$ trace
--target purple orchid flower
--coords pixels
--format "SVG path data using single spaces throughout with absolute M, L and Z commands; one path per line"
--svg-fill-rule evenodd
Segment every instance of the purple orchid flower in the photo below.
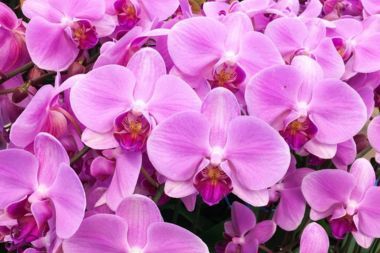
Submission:
M 226 232 L 224 234 L 227 240 L 229 241 L 224 250 L 219 252 L 230 253 L 258 253 L 259 245 L 264 243 L 270 239 L 274 234 L 276 230 L 276 225 L 272 220 L 267 220 L 256 223 L 256 218 L 254 213 L 246 206 L 236 201 L 232 204 L 231 215 L 232 220 L 225 223 L 224 227 Z
M 41 133 L 36 136 L 34 143 L 34 154 L 28 152 L 20 149 L 9 149 L 0 151 L 0 209 L 5 209 L 11 216 L 18 213 L 27 205 L 39 229 L 46 225 L 49 220 L 53 219 L 57 235 L 61 238 L 68 238 L 77 230 L 83 218 L 86 203 L 84 190 L 81 182 L 69 164 L 69 158 L 65 150 L 59 141 L 52 136 L 46 133 Z
M 70 89 L 72 85 L 84 76 L 82 75 L 75 75 L 75 76 L 65 81 L 62 85 L 58 86 L 60 77 L 57 77 L 55 86 L 46 85 L 39 89 L 25 109 L 12 125 L 10 136 L 12 143 L 19 147 L 23 147 L 24 148 L 31 144 L 39 132 L 46 132 L 51 134 L 55 137 L 58 138 L 65 134 L 68 128 L 68 124 L 67 119 L 71 119 L 72 124 L 74 121 L 72 115 L 64 109 L 65 105 L 60 100 L 60 94 L 66 90 Z
M 158 172 L 167 177 L 165 192 L 169 197 L 181 198 L 200 193 L 204 201 L 209 205 L 217 204 L 223 197 L 232 192 L 246 202 L 256 205 L 267 205 L 269 197 L 267 188 L 279 181 L 285 174 L 290 162 L 289 148 L 277 132 L 261 120 L 248 116 L 240 116 L 241 109 L 238 102 L 232 92 L 224 88 L 216 88 L 210 92 L 204 101 L 200 112 L 185 112 L 177 114 L 160 123 L 152 132 L 148 140 L 147 149 L 149 158 Z
M 318 64 L 305 56 L 297 56 L 303 58 L 301 62 L 305 67 L 311 62 L 309 68 L 314 70 L 304 72 L 301 66 L 277 66 L 263 70 L 252 78 L 246 89 L 245 97 L 249 113 L 264 120 L 280 131 L 292 149 L 298 152 L 305 149 L 310 153 L 324 159 L 330 159 L 336 154 L 337 144 L 349 140 L 363 127 L 366 121 L 366 108 L 361 98 L 354 89 L 342 81 L 335 79 L 324 79 Z
M 82 141 L 88 146 L 95 149 L 110 149 L 120 147 L 114 176 L 107 195 L 109 199 L 108 203 L 114 210 L 123 198 L 133 193 L 141 167 L 142 153 L 145 149 L 145 144 L 152 129 L 164 119 L 177 112 L 192 110 L 199 110 L 201 102 L 199 98 L 189 85 L 177 77 L 166 74 L 165 64 L 158 52 L 150 48 L 144 48 L 133 55 L 126 68 L 118 65 L 106 65 L 93 70 L 74 85 L 71 91 L 71 104 L 74 112 L 81 123 L 87 127 L 82 135 Z
M 74 62 L 80 51 L 92 48 L 98 43 L 98 38 L 106 36 L 112 33 L 114 29 L 113 21 L 108 19 L 105 14 L 106 9 L 104 0 L 68 0 L 64 1 L 56 0 L 31 0 L 25 2 L 22 7 L 24 15 L 31 19 L 27 26 L 26 35 L 26 44 L 31 57 L 34 63 L 39 67 L 48 70 L 61 71 L 66 69 Z
M 0 51 L 1 55 L 0 60 L 0 72 L 5 73 L 14 69 L 20 66 L 25 63 L 29 58 L 26 48 L 24 39 L 24 35 L 25 29 L 21 20 L 17 18 L 13 11 L 5 4 L 0 2 L 0 38 L 1 42 L 0 47 Z
M 283 64 L 282 58 L 275 46 L 267 37 L 260 33 L 253 31 L 252 23 L 248 16 L 241 12 L 236 12 L 228 15 L 221 21 L 208 17 L 196 17 L 180 21 L 173 26 L 168 36 L 168 49 L 174 63 L 179 70 L 185 74 L 191 76 L 200 76 L 209 81 L 211 87 L 225 87 L 235 92 L 243 88 L 243 82 L 247 80 L 253 74 L 266 67 L 278 64 Z
M 301 236 L 300 247 L 300 253 L 328 253 L 329 245 L 329 239 L 327 234 L 323 227 L 317 223 L 313 222 L 307 225 L 304 229 Z
M 367 159 L 361 158 L 355 161 L 351 167 L 350 172 L 342 170 L 327 169 L 311 173 L 304 178 L 302 185 L 302 191 L 307 202 L 311 207 L 310 217 L 314 220 L 318 220 L 327 217 L 334 237 L 342 240 L 347 233 L 352 233 L 358 244 L 364 248 L 368 248 L 371 244 L 374 238 L 380 236 L 378 227 L 379 227 L 380 216 L 378 204 L 380 200 L 380 188 L 375 185 L 376 178 L 373 168 Z
M 152 200 L 142 195 L 131 195 L 122 201 L 116 211 L 116 215 L 110 214 L 97 214 L 89 217 L 84 220 L 79 229 L 71 238 L 63 242 L 63 248 L 64 252 L 77 253 L 89 252 L 98 253 L 159 253 L 163 252 L 170 253 L 209 253 L 207 246 L 195 235 L 179 226 L 164 222 L 157 206 Z
M 363 7 L 361 2 L 363 2 L 360 0 L 323 0 L 323 11 L 325 15 L 324 19 L 333 20 L 338 19 L 343 16 L 347 17 L 348 16 L 360 16 L 362 15 Z
M 334 21 L 335 29 L 331 29 L 328 34 L 332 39 L 334 45 L 344 61 L 346 62 L 346 77 L 350 77 L 358 72 L 363 73 L 370 73 L 380 70 L 380 50 L 377 43 L 380 39 L 380 33 L 377 26 L 373 29 L 371 29 L 370 22 L 361 22 L 353 18 L 346 18 Z
M 345 68 L 343 60 L 335 48 L 331 39 L 326 36 L 326 28 L 324 23 L 319 19 L 309 19 L 307 22 L 295 17 L 282 17 L 284 18 L 279 18 L 269 23 L 265 31 L 265 35 L 269 37 L 276 45 L 287 62 L 291 63 L 294 57 L 300 55 L 306 55 L 318 62 L 318 64 L 322 67 L 325 78 L 339 78 L 343 75 Z

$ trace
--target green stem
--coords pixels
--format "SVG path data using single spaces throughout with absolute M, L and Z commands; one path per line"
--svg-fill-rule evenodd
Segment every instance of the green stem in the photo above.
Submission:
M 154 180 L 151 176 L 145 169 L 146 168 L 141 167 L 141 172 L 145 178 L 153 187 L 158 188 L 159 188 L 159 183 Z
M 348 236 L 346 241 L 343 247 L 342 252 L 347 252 L 348 249 L 352 239 L 352 237 L 350 233 L 349 235 L 346 236 Z
M 19 74 L 27 71 L 31 69 L 34 65 L 34 63 L 32 62 L 30 62 L 26 64 L 6 74 L 3 74 L 0 78 L 0 84 L 1 84 L 10 79 Z
M 72 165 L 76 162 L 82 157 L 89 151 L 92 149 L 86 146 L 84 146 L 81 150 L 72 157 L 70 161 L 70 165 Z
M 153 196 L 153 201 L 157 204 L 164 192 L 164 184 L 160 185 L 154 197 Z
M 201 207 L 202 203 L 201 201 L 197 201 L 196 203 L 195 218 L 192 229 L 193 232 L 197 232 L 196 231 L 198 224 L 201 211 Z

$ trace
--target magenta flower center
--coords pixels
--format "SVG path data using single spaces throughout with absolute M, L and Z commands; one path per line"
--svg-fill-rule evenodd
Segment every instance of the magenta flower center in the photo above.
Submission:
M 347 233 L 358 231 L 353 220 L 353 216 L 348 214 L 340 218 L 336 219 L 329 220 L 329 222 L 332 232 L 334 236 L 335 237 L 339 239 L 343 239 Z
M 213 73 L 213 79 L 208 81 L 210 82 L 210 83 L 213 88 L 218 87 L 223 87 L 228 89 L 232 91 L 233 92 L 237 92 L 239 89 L 239 85 L 245 80 L 245 76 L 246 76 L 242 68 L 240 68 L 237 64 L 225 62 L 215 67 Z
M 151 126 L 150 123 L 143 114 L 139 114 L 129 111 L 122 114 L 117 117 L 115 121 L 114 132 L 114 137 L 119 143 L 121 147 L 129 151 L 140 151 L 144 149 L 146 142 L 151 130 Z
M 213 205 L 219 203 L 222 198 L 229 194 L 232 190 L 232 184 L 231 179 L 227 176 L 225 172 L 221 170 L 218 166 L 209 165 L 204 169 L 202 170 L 196 175 L 194 185 L 202 197 L 205 203 L 209 205 Z
M 95 27 L 91 25 L 91 23 L 85 20 L 78 20 L 80 21 L 73 22 L 71 26 L 73 40 L 75 41 L 80 49 L 88 49 L 93 47 L 98 43 L 98 39 Z
M 126 27 L 128 29 L 130 29 L 134 27 L 138 21 L 139 21 L 137 8 L 134 5 L 130 0 L 117 0 L 114 4 L 115 11 L 116 11 L 119 24 Z
M 284 138 L 286 141 L 290 146 L 290 147 L 296 151 L 298 151 L 302 148 L 304 144 L 314 137 L 317 131 L 316 127 L 311 121 L 308 117 L 301 117 L 289 123 L 283 131 L 280 131 L 280 133 Z

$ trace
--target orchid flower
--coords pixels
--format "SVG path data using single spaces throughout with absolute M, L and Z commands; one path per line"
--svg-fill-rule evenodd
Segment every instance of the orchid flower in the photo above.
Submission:
M 329 245 L 329 239 L 327 234 L 323 227 L 317 223 L 313 222 L 307 225 L 304 229 L 301 236 L 300 247 L 300 253 L 328 253 Z
M 281 132 L 285 139 L 293 150 L 298 151 L 305 150 L 323 159 L 331 159 L 336 153 L 337 144 L 349 140 L 364 126 L 366 119 L 366 108 L 360 96 L 348 85 L 339 79 L 324 79 L 321 71 L 304 73 L 300 66 L 275 66 L 264 70 L 253 77 L 247 87 L 245 97 L 249 113 L 264 120 Z M 310 68 L 314 70 L 319 68 L 313 61 L 303 56 L 306 61 L 302 61 L 303 66 L 312 63 Z
M 273 43 L 267 37 L 260 33 L 253 31 L 252 23 L 247 15 L 241 12 L 228 14 L 221 22 L 209 17 L 196 17 L 180 21 L 173 26 L 168 36 L 168 47 L 169 53 L 176 67 L 185 74 L 191 76 L 200 76 L 208 80 L 211 87 L 224 87 L 232 91 L 236 92 L 243 88 L 244 81 L 248 80 L 251 75 L 266 67 L 278 64 L 284 64 L 281 56 Z
M 86 128 L 82 135 L 82 141 L 89 147 L 102 150 L 120 147 L 118 152 L 121 156 L 117 161 L 116 170 L 109 191 L 108 198 L 112 198 L 108 203 L 114 210 L 124 197 L 133 193 L 141 166 L 142 153 L 145 149 L 145 145 L 150 133 L 155 126 L 174 113 L 191 110 L 199 110 L 200 100 L 190 86 L 179 78 L 171 75 L 167 75 L 164 61 L 157 51 L 150 48 L 145 48 L 135 53 L 128 63 L 127 67 L 116 65 L 106 65 L 93 70 L 71 88 L 71 104 L 74 112 L 78 119 Z
M 227 221 L 224 225 L 225 231 L 225 236 L 228 242 L 224 251 L 222 252 L 229 253 L 257 253 L 259 249 L 259 245 L 264 243 L 272 237 L 276 230 L 276 224 L 270 220 L 266 220 L 256 223 L 256 218 L 254 213 L 246 206 L 240 203 L 235 201 L 232 205 L 231 212 L 231 221 Z
M 378 204 L 380 200 L 380 188 L 374 185 L 376 180 L 374 170 L 368 160 L 361 158 L 355 161 L 351 167 L 350 172 L 342 170 L 326 169 L 309 174 L 304 179 L 302 185 L 302 191 L 307 202 L 311 207 L 310 219 L 317 220 L 327 218 L 329 222 L 334 237 L 342 240 L 347 233 L 352 233 L 357 243 L 364 248 L 370 247 L 374 237 L 380 237 L 380 234 L 378 229 L 380 217 Z
M 64 252 L 77 253 L 89 252 L 96 253 L 159 253 L 163 252 L 168 253 L 209 253 L 207 247 L 197 236 L 186 230 L 176 225 L 164 222 L 157 206 L 152 200 L 142 195 L 131 195 L 123 200 L 118 207 L 115 215 L 111 214 L 96 214 L 85 219 L 76 233 L 70 238 L 62 243 Z
M 231 192 L 247 202 L 256 205 L 266 205 L 269 198 L 267 188 L 279 181 L 285 174 L 290 162 L 290 156 L 288 148 L 285 142 L 275 130 L 261 120 L 250 116 L 240 116 L 241 109 L 238 102 L 232 92 L 224 88 L 216 88 L 211 91 L 203 102 L 201 110 L 197 112 L 185 112 L 176 114 L 159 124 L 152 132 L 148 140 L 147 149 L 149 158 L 158 172 L 167 177 L 165 192 L 170 197 L 180 198 L 199 193 L 208 205 L 215 205 L 225 196 Z
M 343 60 L 335 48 L 332 40 L 326 36 L 326 28 L 322 20 L 316 19 L 312 19 L 306 22 L 294 17 L 282 17 L 270 22 L 266 28 L 265 33 L 276 45 L 287 62 L 291 63 L 294 57 L 300 55 L 306 55 L 318 62 L 318 64 L 322 67 L 325 78 L 339 78 L 343 75 L 345 68 Z
M 43 230 L 49 220 L 53 219 L 57 235 L 61 238 L 67 238 L 74 234 L 78 228 L 84 216 L 86 202 L 84 190 L 80 180 L 69 164 L 69 158 L 65 150 L 60 142 L 52 136 L 46 133 L 39 133 L 34 141 L 34 154 L 21 149 L 9 149 L 0 151 L 0 209 L 4 209 L 10 215 L 18 214 L 26 207 L 32 214 L 36 224 L 39 229 Z
M 31 19 L 26 30 L 26 44 L 32 60 L 40 68 L 48 70 L 61 71 L 67 69 L 74 61 L 81 50 L 86 50 L 92 48 L 98 43 L 98 39 L 112 33 L 114 29 L 114 25 L 113 21 L 108 19 L 105 14 L 106 8 L 104 0 L 28 0 L 23 3 L 22 10 L 24 15 Z

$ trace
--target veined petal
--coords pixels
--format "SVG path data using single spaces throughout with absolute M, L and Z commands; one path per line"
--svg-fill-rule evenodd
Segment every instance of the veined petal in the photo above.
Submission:
M 327 253 L 329 248 L 329 239 L 327 234 L 323 227 L 317 223 L 313 222 L 313 223 L 308 224 L 303 231 L 301 236 L 300 249 L 300 253 Z
M 252 117 L 239 117 L 231 121 L 228 132 L 227 142 L 225 149 L 225 157 L 230 163 L 231 169 L 236 176 L 238 180 L 242 185 L 251 190 L 259 190 L 264 189 L 273 185 L 281 179 L 285 175 L 290 163 L 290 154 L 288 145 L 276 131 L 263 121 Z M 267 161 L 271 161 L 269 164 Z
M 128 226 L 128 231 L 127 240 L 130 247 L 135 248 L 133 247 L 143 248 L 147 242 L 147 232 L 152 224 L 162 222 L 163 220 L 160 212 L 156 204 L 149 198 L 145 196 L 141 195 L 131 195 L 123 200 L 120 204 L 116 211 L 116 215 L 123 218 L 126 222 Z

